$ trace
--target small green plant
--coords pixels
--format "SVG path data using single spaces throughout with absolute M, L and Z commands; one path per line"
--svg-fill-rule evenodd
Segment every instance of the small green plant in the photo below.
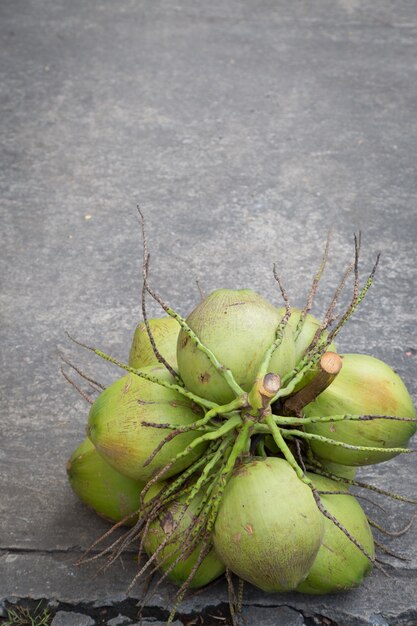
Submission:
M 52 616 L 48 608 L 41 608 L 42 602 L 41 600 L 32 612 L 28 607 L 17 605 L 13 608 L 6 608 L 7 616 L 0 621 L 1 626 L 50 626 Z

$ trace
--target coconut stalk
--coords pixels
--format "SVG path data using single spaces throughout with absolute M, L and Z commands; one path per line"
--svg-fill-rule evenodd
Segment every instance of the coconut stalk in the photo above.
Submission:
M 293 395 L 287 398 L 283 404 L 282 413 L 284 416 L 301 415 L 301 411 L 306 405 L 310 403 L 328 387 L 333 381 L 342 368 L 343 363 L 341 358 L 337 353 L 331 352 L 325 352 L 320 359 L 319 364 L 319 371 L 312 381 Z

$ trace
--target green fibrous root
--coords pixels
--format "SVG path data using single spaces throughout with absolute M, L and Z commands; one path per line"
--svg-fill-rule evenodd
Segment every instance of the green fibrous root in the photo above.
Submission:
M 162 429 L 161 441 L 144 464 L 149 464 L 167 443 L 183 433 L 193 431 L 197 437 L 149 479 L 141 493 L 141 505 L 136 524 L 97 555 L 90 552 L 111 536 L 112 530 L 99 539 L 84 557 L 84 561 L 104 557 L 106 568 L 128 547 L 132 545 L 147 546 L 151 527 L 156 521 L 168 516 L 173 503 L 180 511 L 173 520 L 158 548 L 150 555 L 135 577 L 133 584 L 144 577 L 162 569 L 162 580 L 170 577 L 179 565 L 193 555 L 193 563 L 181 582 L 177 595 L 178 602 L 192 583 L 210 552 L 215 524 L 226 488 L 234 472 L 256 454 L 265 459 L 272 455 L 285 460 L 293 470 L 297 478 L 310 489 L 318 510 L 340 530 L 372 564 L 378 566 L 376 560 L 326 507 L 307 470 L 341 482 L 345 491 L 348 486 L 364 487 L 388 495 L 395 495 L 325 470 L 326 466 L 311 454 L 311 443 L 318 442 L 337 448 L 366 453 L 369 447 L 350 444 L 310 432 L 306 428 L 314 423 L 367 422 L 374 420 L 415 422 L 415 416 L 399 418 L 393 415 L 374 415 L 339 413 L 323 416 L 306 416 L 303 409 L 330 384 L 337 373 L 325 367 L 329 347 L 362 302 L 373 282 L 379 256 L 364 284 L 360 287 L 359 268 L 360 238 L 355 237 L 354 259 L 345 271 L 321 323 L 291 369 L 282 375 L 271 370 L 271 365 L 291 327 L 292 307 L 274 267 L 274 272 L 285 306 L 271 342 L 257 365 L 257 372 L 249 389 L 236 379 L 232 369 L 221 363 L 213 350 L 203 343 L 184 318 L 171 308 L 150 286 L 148 280 L 149 259 L 146 237 L 144 233 L 143 293 L 147 292 L 158 302 L 166 314 L 178 322 L 179 328 L 198 353 L 203 354 L 210 368 L 227 384 L 231 399 L 223 405 L 189 391 L 181 379 L 181 372 L 171 367 L 159 353 L 152 338 L 151 328 L 147 321 L 144 295 L 142 302 L 145 324 L 156 359 L 172 373 L 172 382 L 150 375 L 148 371 L 127 365 L 96 348 L 88 348 L 99 356 L 132 374 L 168 388 L 190 400 L 201 408 L 203 417 L 188 425 L 145 422 L 144 426 Z M 328 257 L 328 240 L 321 263 L 314 278 L 306 303 L 291 331 L 296 339 L 301 336 Z M 179 474 L 164 482 L 171 468 L 201 445 L 205 453 Z M 335 308 L 353 272 L 353 292 L 347 307 L 336 316 Z M 403 447 L 381 446 L 368 446 L 386 457 L 411 451 Z M 178 546 L 178 530 L 190 508 L 194 513 L 182 542 Z M 340 358 L 336 355 L 333 360 L 340 365 Z M 169 621 L 174 619 L 174 610 Z

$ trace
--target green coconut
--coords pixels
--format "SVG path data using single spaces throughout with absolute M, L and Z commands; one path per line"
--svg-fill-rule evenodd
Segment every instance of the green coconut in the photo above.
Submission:
M 342 478 L 351 479 L 351 480 L 355 478 L 357 471 L 357 467 L 353 466 L 344 465 L 322 459 L 317 459 L 320 464 L 323 471 L 337 476 Z M 320 469 L 316 471 L 320 474 Z
M 89 439 L 85 439 L 73 453 L 67 463 L 66 469 L 70 485 L 77 496 L 100 516 L 111 522 L 118 522 L 125 519 L 125 524 L 129 526 L 134 524 L 137 520 L 137 514 L 140 504 L 140 495 L 144 483 L 125 476 L 119 473 L 100 456 Z
M 384 362 L 374 357 L 362 354 L 341 354 L 343 361 L 342 369 L 330 386 L 302 410 L 306 417 L 352 414 L 357 415 L 382 415 L 409 418 L 416 418 L 416 412 L 411 398 L 401 378 Z M 333 422 L 309 424 L 305 426 L 305 431 L 349 444 L 385 448 L 405 448 L 411 436 L 416 432 L 417 424 L 412 422 L 383 419 L 374 419 L 366 421 L 356 421 L 348 420 Z M 393 457 L 397 454 L 377 451 L 362 451 L 352 450 L 320 441 L 311 441 L 311 447 L 315 455 L 323 459 L 344 465 L 364 465 L 382 462 Z
M 189 530 L 195 516 L 198 512 L 198 507 L 201 502 L 202 495 L 198 493 L 184 512 L 185 497 L 181 496 L 168 505 L 157 519 L 151 523 L 144 541 L 144 548 L 149 557 L 153 555 L 163 542 L 168 538 L 168 542 L 158 554 L 155 560 L 162 572 L 167 572 L 183 552 L 184 543 L 189 535 Z M 225 572 L 225 567 L 216 554 L 212 547 L 199 566 L 190 582 L 190 588 L 199 588 L 205 586 Z M 202 547 L 202 542 L 199 542 L 191 553 L 177 562 L 167 575 L 168 580 L 180 587 L 189 577 L 199 557 Z M 159 493 L 161 486 L 156 484 L 151 487 L 144 500 L 149 500 Z M 175 524 L 178 524 L 177 528 L 173 531 Z
M 176 455 L 184 450 L 199 434 L 192 430 L 178 435 L 164 446 L 146 467 L 144 463 L 162 440 L 169 434 L 171 430 L 142 425 L 146 422 L 184 426 L 192 424 L 202 416 L 200 409 L 182 394 L 133 374 L 128 374 L 115 382 L 103 391 L 91 407 L 88 421 L 87 434 L 102 457 L 119 472 L 134 479 L 146 482 L 157 472 L 171 462 Z M 163 477 L 167 478 L 183 470 L 196 460 L 204 452 L 205 446 L 201 445 L 190 451 L 175 463 Z M 144 367 L 142 371 L 171 383 L 175 382 L 164 366 Z
M 321 594 L 338 592 L 347 590 L 359 585 L 372 568 L 372 562 L 331 519 L 325 518 L 323 541 L 306 579 L 297 588 L 298 592 L 313 594 Z M 324 507 L 356 540 L 372 559 L 374 556 L 374 543 L 372 533 L 365 514 L 358 502 L 352 495 L 348 493 L 348 489 L 340 483 L 324 477 L 309 473 L 308 476 L 319 491 L 343 491 L 347 494 L 322 495 L 321 500 Z
M 255 459 L 240 465 L 236 468 L 226 487 L 216 520 L 213 541 L 217 554 L 227 567 L 240 577 L 267 592 L 280 592 L 292 590 L 308 575 L 320 547 L 324 529 L 324 519 L 316 504 L 310 488 L 298 478 L 293 469 L 284 459 L 271 457 L 263 459 Z
M 252 290 L 235 290 L 221 289 L 215 291 L 202 301 L 187 318 L 187 323 L 205 346 L 211 350 L 223 366 L 231 370 L 238 384 L 246 391 L 250 390 L 255 381 L 256 375 L 266 351 L 275 339 L 277 329 L 283 314 L 266 300 Z M 177 358 L 180 375 L 188 389 L 200 396 L 222 405 L 232 401 L 234 395 L 222 375 L 217 371 L 208 358 L 182 329 L 178 337 Z M 272 356 L 269 370 L 282 376 L 292 370 L 295 364 L 294 342 L 291 328 L 287 325 L 284 330 L 282 343 Z
M 176 355 L 177 345 L 177 341 L 180 327 L 177 321 L 173 318 L 168 316 L 161 318 L 152 318 L 148 320 L 150 329 L 157 348 L 160 353 L 169 364 L 175 369 L 177 369 L 177 359 Z M 129 366 L 136 368 L 157 364 L 158 360 L 155 355 L 144 321 L 137 326 L 135 331 L 130 350 L 129 359 Z

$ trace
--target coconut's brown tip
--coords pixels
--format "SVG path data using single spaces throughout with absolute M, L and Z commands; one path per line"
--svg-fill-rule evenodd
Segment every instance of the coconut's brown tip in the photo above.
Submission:
M 264 394 L 262 394 L 272 398 L 278 391 L 281 385 L 281 379 L 279 375 L 274 373 L 269 373 L 264 376 L 262 383 Z
M 320 360 L 320 366 L 322 370 L 329 374 L 335 375 L 339 373 L 342 367 L 342 359 L 339 354 L 330 351 L 325 353 L 324 353 Z

